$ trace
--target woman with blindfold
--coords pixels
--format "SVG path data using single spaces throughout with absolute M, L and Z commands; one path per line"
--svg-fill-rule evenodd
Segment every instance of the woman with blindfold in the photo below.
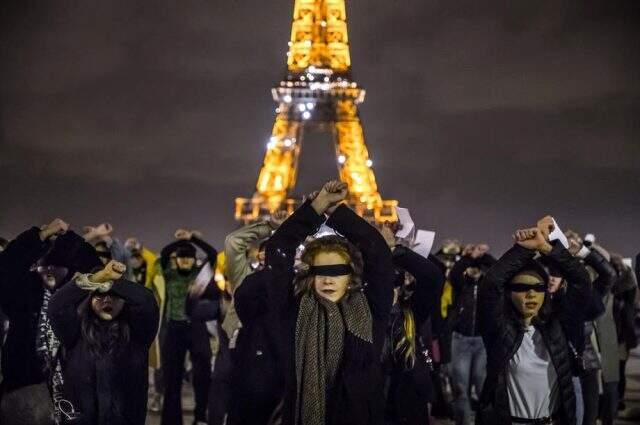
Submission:
M 80 274 L 53 295 L 49 308 L 52 327 L 67 351 L 63 362 L 64 388 L 64 398 L 60 402 L 62 424 L 91 425 L 145 425 L 148 384 L 148 356 L 149 348 L 155 337 L 159 320 L 158 306 L 151 291 L 141 285 L 121 278 L 127 269 L 124 264 L 111 260 L 104 268 L 93 274 Z
M 284 379 L 284 397 L 278 415 L 283 425 L 382 424 L 384 415 L 383 378 L 380 358 L 393 297 L 394 271 L 390 251 L 380 233 L 345 205 L 339 205 L 347 196 L 347 186 L 337 180 L 326 184 L 312 200 L 308 200 L 281 225 L 266 245 L 268 278 L 266 301 L 271 328 L 269 336 L 277 354 L 279 372 Z M 313 235 L 325 220 L 325 214 L 329 216 L 327 225 L 344 236 L 326 236 L 307 243 L 301 258 L 300 273 L 293 272 L 296 251 L 309 235 Z
M 516 243 L 487 273 L 480 285 L 479 300 L 481 331 L 487 352 L 487 376 L 480 401 L 479 424 L 552 424 L 575 425 L 575 396 L 572 381 L 572 359 L 566 335 L 582 324 L 584 303 L 591 295 L 589 275 L 580 261 L 573 256 L 557 241 L 549 242 L 549 228 L 533 228 L 516 231 L 514 236 Z M 563 272 L 567 282 L 566 299 L 562 309 L 552 309 L 547 292 L 548 276 L 544 269 L 534 258 L 538 254 L 543 255 Z

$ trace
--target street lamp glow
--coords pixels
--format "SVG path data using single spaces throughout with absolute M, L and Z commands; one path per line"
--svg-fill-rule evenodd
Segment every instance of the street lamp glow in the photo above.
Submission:
M 372 167 L 373 163 L 371 159 L 368 159 L 366 162 L 366 166 L 368 167 Z
M 313 109 L 315 105 L 313 103 L 309 102 L 310 103 L 306 103 L 306 108 L 310 110 L 312 110 Z
M 338 157 L 338 161 L 340 164 L 344 164 L 346 161 L 346 157 L 343 155 L 339 155 Z
M 303 119 L 307 120 L 308 119 L 311 117 L 311 113 L 308 111 L 304 111 L 302 115 Z
M 286 103 L 290 103 L 292 101 L 292 97 L 289 95 L 285 95 L 283 98 L 284 102 Z
M 306 108 L 305 104 L 300 104 L 299 103 L 298 108 L 300 112 L 304 112 L 306 109 Z

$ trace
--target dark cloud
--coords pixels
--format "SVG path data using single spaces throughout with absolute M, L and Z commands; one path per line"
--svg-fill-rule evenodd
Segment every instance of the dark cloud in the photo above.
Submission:
M 437 229 L 439 235 L 475 240 L 485 239 L 501 250 L 508 245 L 510 231 L 550 212 L 579 231 L 594 231 L 606 244 L 629 255 L 637 251 L 640 175 L 638 47 L 637 1 L 521 1 L 353 0 L 348 2 L 354 78 L 368 90 L 361 112 L 378 181 L 384 197 L 395 197 L 412 210 L 419 226 Z M 275 111 L 269 89 L 283 75 L 292 4 L 290 0 L 182 1 L 123 1 L 63 3 L 51 1 L 22 2 L 7 1 L 0 18 L 0 175 L 3 182 L 0 235 L 11 236 L 56 214 L 79 225 L 110 219 L 122 236 L 136 234 L 158 249 L 179 225 L 202 228 L 219 247 L 225 234 L 233 228 L 233 197 L 252 194 Z M 336 173 L 329 138 L 313 135 L 302 152 L 300 193 Z

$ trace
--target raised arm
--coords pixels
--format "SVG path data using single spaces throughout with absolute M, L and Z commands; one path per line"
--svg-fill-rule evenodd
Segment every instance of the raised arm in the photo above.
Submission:
M 161 250 L 160 259 L 160 263 L 163 270 L 166 270 L 169 265 L 170 261 L 171 254 L 176 251 L 179 246 L 185 242 L 178 240 L 167 245 Z
M 143 286 L 126 280 L 121 279 L 114 282 L 111 291 L 116 295 L 124 299 L 125 303 L 127 318 L 131 331 L 132 337 L 147 347 L 151 345 L 157 333 L 159 322 L 159 308 L 152 292 Z
M 379 318 L 383 318 L 389 315 L 393 300 L 393 291 L 394 269 L 390 249 L 379 231 L 372 226 L 345 205 L 340 205 L 329 218 L 327 225 L 334 229 L 343 235 L 361 251 L 364 262 L 364 277 L 365 287 L 364 292 L 368 300 L 372 315 Z
M 217 250 L 211 245 L 202 239 L 192 234 L 190 241 L 204 252 L 207 258 L 207 260 L 210 264 L 212 269 L 215 269 L 217 260 Z
M 416 286 L 415 291 L 412 297 L 413 310 L 416 321 L 416 329 L 429 318 L 439 305 L 440 299 L 440 294 L 445 280 L 444 275 L 438 266 L 428 259 L 403 246 L 397 246 L 393 252 L 393 262 L 395 266 L 404 269 L 416 278 Z
M 616 272 L 612 265 L 608 262 L 600 252 L 596 250 L 590 250 L 584 259 L 585 264 L 589 265 L 597 272 L 598 276 L 593 282 L 593 291 L 603 298 L 610 292 L 616 280 L 617 276 Z
M 268 222 L 262 221 L 242 227 L 229 234 L 225 239 L 225 249 L 226 273 L 232 290 L 235 290 L 243 281 L 245 277 L 251 273 L 251 268 L 247 253 L 252 244 L 269 236 L 273 228 Z
M 318 213 L 313 207 L 311 201 L 307 201 L 300 206 L 278 229 L 270 238 L 266 244 L 266 261 L 267 267 L 272 273 L 272 283 L 267 286 L 268 301 L 272 307 L 280 311 L 288 311 L 293 301 L 293 293 L 294 263 L 297 248 L 303 243 L 307 236 L 315 233 L 324 220 L 324 216 Z
M 80 336 L 80 325 L 79 308 L 81 303 L 90 295 L 90 291 L 80 288 L 74 279 L 55 292 L 51 298 L 49 303 L 48 314 L 55 334 L 65 347 L 69 348 L 74 346 Z

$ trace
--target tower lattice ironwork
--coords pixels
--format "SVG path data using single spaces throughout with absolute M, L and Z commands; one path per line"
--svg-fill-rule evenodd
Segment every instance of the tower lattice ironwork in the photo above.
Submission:
M 364 101 L 365 91 L 351 77 L 351 65 L 345 4 L 345 0 L 295 0 L 291 35 L 287 57 L 287 72 L 285 78 L 272 89 L 273 100 L 278 104 L 274 125 L 254 194 L 252 198 L 236 198 L 235 216 L 237 220 L 250 221 L 280 209 L 293 210 L 299 200 L 290 198 L 295 186 L 304 131 L 312 126 L 331 132 L 334 140 L 340 179 L 348 185 L 348 202 L 360 215 L 378 222 L 396 220 L 396 200 L 383 200 L 378 190 L 371 160 L 365 143 L 364 134 L 358 111 L 358 105 Z

